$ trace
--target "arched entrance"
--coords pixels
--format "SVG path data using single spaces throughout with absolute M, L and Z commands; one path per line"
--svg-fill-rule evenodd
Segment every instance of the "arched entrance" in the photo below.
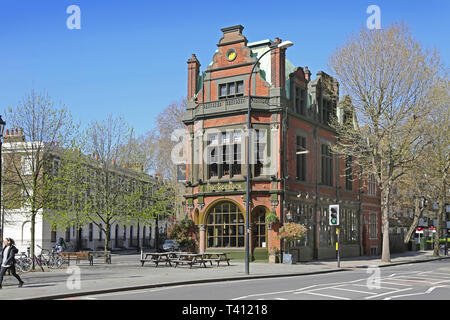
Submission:
M 227 200 L 219 202 L 209 209 L 206 215 L 206 248 L 244 248 L 245 244 L 245 230 L 244 215 L 238 206 L 231 201 L 225 201 Z

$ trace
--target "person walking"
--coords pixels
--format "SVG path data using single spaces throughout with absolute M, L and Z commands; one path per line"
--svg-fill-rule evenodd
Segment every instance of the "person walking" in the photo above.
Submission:
M 4 247 L 0 255 L 1 268 L 0 269 L 0 290 L 2 287 L 3 277 L 7 270 L 10 270 L 11 274 L 19 281 L 19 288 L 23 286 L 24 283 L 16 272 L 15 263 L 16 263 L 15 256 L 18 252 L 18 249 L 14 246 L 15 244 L 14 240 L 10 238 L 6 238 L 4 241 Z

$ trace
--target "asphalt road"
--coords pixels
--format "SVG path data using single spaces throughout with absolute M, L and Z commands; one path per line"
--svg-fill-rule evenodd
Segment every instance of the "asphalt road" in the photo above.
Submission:
M 188 285 L 96 295 L 81 297 L 76 299 L 103 300 L 384 300 L 431 300 L 450 300 L 450 259 L 429 262 L 380 268 L 356 269 L 349 271 L 325 274 L 297 276 L 282 278 L 260 279 Z

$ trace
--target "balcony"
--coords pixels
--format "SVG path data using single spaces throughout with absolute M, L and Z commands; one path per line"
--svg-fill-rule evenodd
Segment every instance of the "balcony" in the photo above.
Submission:
M 237 97 L 220 100 L 216 101 L 201 103 L 199 105 L 199 112 L 204 113 L 211 113 L 227 111 L 232 111 L 242 109 L 247 109 L 248 105 L 248 97 Z M 269 108 L 269 104 L 270 100 L 268 97 L 252 97 L 252 107 L 257 108 Z

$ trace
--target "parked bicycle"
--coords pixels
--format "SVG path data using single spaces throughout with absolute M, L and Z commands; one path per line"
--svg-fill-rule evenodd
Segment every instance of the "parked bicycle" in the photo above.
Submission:
M 17 271 L 22 272 L 29 272 L 32 268 L 32 261 L 30 257 L 24 252 L 21 252 L 19 256 L 16 256 L 16 263 L 15 268 L 16 266 Z
M 56 249 L 49 250 L 45 249 L 44 249 L 38 245 L 36 246 L 41 249 L 41 253 L 36 257 L 35 255 L 35 260 L 39 266 L 47 266 L 47 267 L 52 269 L 56 268 L 60 268 L 65 262 L 65 261 L 58 253 Z

